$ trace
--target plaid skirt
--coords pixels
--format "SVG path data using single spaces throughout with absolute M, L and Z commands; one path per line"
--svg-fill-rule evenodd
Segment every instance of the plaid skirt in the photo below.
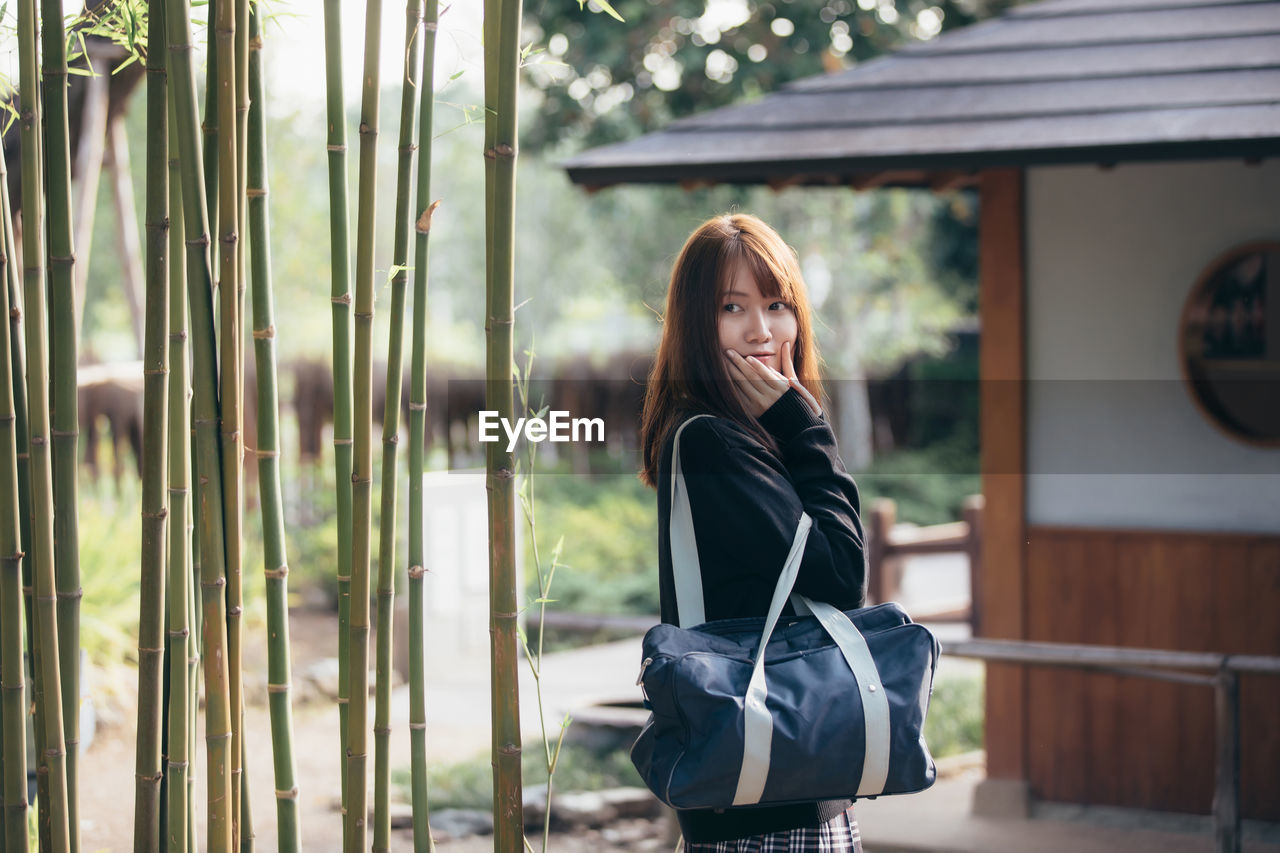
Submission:
M 833 851 L 837 853 L 864 853 L 853 806 L 821 826 L 812 828 L 800 828 L 733 840 L 717 842 L 685 843 L 682 848 L 683 853 L 819 853 L 823 851 Z

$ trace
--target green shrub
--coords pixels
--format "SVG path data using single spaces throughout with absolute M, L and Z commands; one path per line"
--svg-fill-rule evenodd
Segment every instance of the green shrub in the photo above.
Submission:
M 922 450 L 902 450 L 877 457 L 867 469 L 854 475 L 859 487 L 864 516 L 875 498 L 887 498 L 896 501 L 896 521 L 913 523 L 924 526 L 960 520 L 964 498 L 982 492 L 976 452 L 971 451 L 969 441 L 958 434 L 951 439 Z
M 139 572 L 141 553 L 140 483 L 130 476 L 125 476 L 118 489 L 104 477 L 95 482 L 86 477 L 81 479 L 78 515 L 81 585 L 84 592 L 80 607 L 81 645 L 94 665 L 107 665 L 127 661 L 136 664 L 139 611 Z
M 555 774 L 554 791 L 594 791 L 617 787 L 642 787 L 643 783 L 625 751 L 617 750 L 602 753 L 583 746 L 567 744 L 561 750 Z M 492 807 L 492 769 L 487 756 L 451 764 L 433 764 L 428 767 L 428 785 L 430 804 L 433 809 L 462 808 L 488 810 Z M 535 741 L 525 745 L 522 756 L 522 778 L 525 787 L 545 784 L 547 780 L 545 757 L 541 744 Z M 393 773 L 393 780 L 404 801 L 411 801 L 410 771 L 405 767 Z
M 571 475 L 563 466 L 540 468 L 532 477 L 539 551 L 545 573 L 549 568 L 550 555 L 557 540 L 563 535 L 565 544 L 551 590 L 552 608 L 593 613 L 655 613 L 659 610 L 656 568 L 656 502 L 653 493 L 630 474 L 587 477 Z M 536 600 L 538 587 L 530 537 L 525 537 L 525 559 L 528 601 Z
M 935 683 L 925 726 L 925 738 L 935 758 L 977 750 L 983 747 L 983 727 L 984 715 L 983 682 L 981 678 L 948 678 Z
M 78 513 L 80 573 L 83 592 L 80 611 L 81 645 L 93 665 L 108 667 L 124 662 L 136 666 L 141 554 L 141 483 L 127 475 L 117 487 L 105 477 L 97 480 L 81 476 Z M 245 632 L 258 631 L 265 623 L 265 607 L 262 546 L 256 506 L 246 510 L 242 557 L 243 623 Z
M 656 495 L 629 472 L 598 476 L 576 476 L 563 463 L 553 466 L 540 464 L 533 478 L 537 535 L 544 571 L 549 568 L 551 549 L 562 534 L 565 545 L 551 591 L 552 609 L 605 614 L 651 614 L 658 612 Z M 885 497 L 896 501 L 898 521 L 929 525 L 959 520 L 963 499 L 981 491 L 981 480 L 969 440 L 958 433 L 952 439 L 921 450 L 903 450 L 877 458 L 867 471 L 856 474 L 865 514 L 874 498 Z M 536 600 L 538 587 L 530 538 L 524 537 L 528 601 Z

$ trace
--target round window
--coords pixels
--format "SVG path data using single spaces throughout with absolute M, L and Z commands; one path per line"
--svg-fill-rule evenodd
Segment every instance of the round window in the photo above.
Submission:
M 1183 371 L 1197 405 L 1211 421 L 1237 439 L 1269 446 L 1280 446 L 1280 242 L 1252 243 L 1235 248 L 1214 261 L 1200 277 L 1184 305 L 1180 327 L 1179 347 Z

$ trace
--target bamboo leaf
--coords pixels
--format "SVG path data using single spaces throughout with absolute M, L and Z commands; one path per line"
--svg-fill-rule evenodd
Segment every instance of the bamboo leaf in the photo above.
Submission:
M 620 22 L 625 23 L 625 19 L 605 0 L 591 0 L 596 4 L 605 12 Z M 587 6 L 587 0 L 579 0 L 580 9 Z M 595 12 L 594 8 L 592 11 Z
M 384 284 L 391 284 L 398 273 L 405 271 L 409 271 L 410 267 L 403 264 L 392 264 L 387 272 L 386 281 Z
M 138 61 L 140 57 L 136 54 L 133 54 L 127 59 L 115 68 L 112 72 L 112 77 L 131 64 Z
M 560 734 L 559 734 L 554 752 L 550 763 L 549 772 L 553 773 L 558 761 L 567 731 L 572 721 L 571 715 L 566 714 L 561 724 Z

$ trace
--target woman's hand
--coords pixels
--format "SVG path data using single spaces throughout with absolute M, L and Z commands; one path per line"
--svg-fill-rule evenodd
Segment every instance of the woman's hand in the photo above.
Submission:
M 814 413 L 821 414 L 820 408 L 811 394 L 799 382 L 796 376 L 791 354 L 791 342 L 784 342 L 781 354 L 783 373 L 774 370 L 753 356 L 744 357 L 731 348 L 725 351 L 729 364 L 729 376 L 748 413 L 758 418 L 783 396 L 790 387 L 795 387 Z
M 814 396 L 801 383 L 798 379 L 795 369 L 792 356 L 792 343 L 788 341 L 783 344 L 781 356 L 783 374 L 788 379 L 790 387 L 795 388 L 800 395 L 806 402 L 814 414 L 818 416 L 822 414 L 821 408 Z
M 747 412 L 757 418 L 770 408 L 788 389 L 789 383 L 786 377 L 769 367 L 753 356 L 744 357 L 732 349 L 726 349 L 725 353 L 728 363 L 728 372 L 732 385 Z

